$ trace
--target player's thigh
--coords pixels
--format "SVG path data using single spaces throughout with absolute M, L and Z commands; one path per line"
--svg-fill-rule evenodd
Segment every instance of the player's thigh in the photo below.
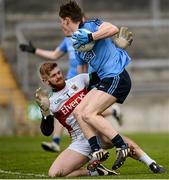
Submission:
M 73 171 L 80 168 L 81 167 L 88 161 L 88 158 L 85 156 L 75 151 L 68 149 L 66 149 L 61 153 L 53 163 L 49 170 L 49 176 L 53 176 L 51 177 L 58 176 L 65 176 L 72 172 Z
M 117 99 L 113 96 L 103 91 L 95 89 L 92 89 L 84 98 L 79 105 L 80 109 L 86 112 L 91 113 L 101 113 L 107 109 L 109 107 L 116 102 Z
M 105 110 L 102 114 L 104 117 L 108 116 L 112 116 L 113 115 L 113 111 L 115 111 L 119 113 L 120 113 L 120 107 L 116 104 L 118 103 L 114 103 L 114 104 Z
M 103 112 L 102 111 L 102 115 L 105 117 L 110 116 L 112 116 L 112 106 L 111 106 L 108 108 Z
M 82 110 L 87 106 L 89 106 L 87 105 L 91 103 L 90 98 L 91 100 L 93 96 L 93 92 L 91 89 L 85 96 L 80 103 L 75 109 L 79 109 L 81 111 Z

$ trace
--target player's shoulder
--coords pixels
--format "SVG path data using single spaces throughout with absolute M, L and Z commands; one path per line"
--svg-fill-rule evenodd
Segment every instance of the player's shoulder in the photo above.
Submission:
M 80 85 L 80 86 L 86 84 L 87 81 L 88 83 L 89 75 L 88 73 L 82 73 L 80 74 L 79 74 L 72 78 L 67 80 L 68 84 L 75 84 L 73 83 Z
M 56 99 L 59 98 L 60 94 L 60 91 L 56 91 L 53 89 L 51 89 L 48 94 L 49 101 L 50 99 L 52 102 L 52 99 Z
M 79 74 L 74 77 L 68 80 L 73 81 L 80 81 L 89 76 L 88 73 L 82 73 L 80 74 Z
M 66 43 L 70 41 L 70 38 L 68 37 L 63 37 L 65 38 L 61 41 L 64 43 Z
M 93 23 L 97 25 L 100 25 L 103 21 L 101 19 L 95 18 L 91 18 L 93 19 L 88 19 L 83 22 L 87 24 L 88 23 Z
M 91 18 L 93 19 L 87 19 L 82 23 L 81 23 L 79 27 L 82 28 L 84 28 L 90 25 L 97 25 L 98 26 L 102 24 L 104 22 L 100 19 L 96 18 Z
M 49 91 L 48 96 L 48 98 L 51 98 L 53 95 L 53 91 Z
M 71 40 L 71 37 L 64 37 L 63 41 L 68 42 L 72 41 Z

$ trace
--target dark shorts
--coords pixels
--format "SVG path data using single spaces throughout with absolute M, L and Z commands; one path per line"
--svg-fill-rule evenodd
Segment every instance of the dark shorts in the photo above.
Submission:
M 106 78 L 102 79 L 95 87 L 99 90 L 103 91 L 117 98 L 117 103 L 121 103 L 122 104 L 128 95 L 130 91 L 131 87 L 131 80 L 129 75 L 127 71 L 125 69 L 122 73 L 114 77 Z

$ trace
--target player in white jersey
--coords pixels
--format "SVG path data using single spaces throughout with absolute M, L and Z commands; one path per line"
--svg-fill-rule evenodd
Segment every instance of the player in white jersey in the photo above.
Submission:
M 53 50 L 46 50 L 39 48 L 35 47 L 30 41 L 29 44 L 21 43 L 19 47 L 20 47 L 21 51 L 31 53 L 41 57 L 46 58 L 49 62 L 49 58 L 51 60 L 57 61 L 63 56 L 68 53 L 69 61 L 69 68 L 66 77 L 68 79 L 73 77 L 77 75 L 78 74 L 77 70 L 77 66 L 78 64 L 75 57 L 75 53 L 74 49 L 72 45 L 72 40 L 71 42 L 70 37 L 65 37 L 61 43 Z M 53 135 L 52 142 L 47 142 L 45 141 L 41 143 L 43 149 L 52 152 L 60 152 L 60 143 L 61 137 L 63 133 L 63 126 L 57 121 L 55 121 L 55 129 Z M 68 35 L 69 34 L 68 32 L 63 30 L 64 34 Z M 115 110 L 114 114 L 116 115 L 117 112 Z M 117 118 L 119 118 L 118 115 Z M 80 71 L 79 73 L 81 73 Z
M 78 123 L 72 113 L 76 106 L 78 105 L 88 92 L 87 88 L 90 82 L 89 74 L 81 74 L 71 79 L 65 81 L 61 72 L 59 68 L 56 63 L 43 63 L 39 69 L 41 80 L 52 88 L 52 93 L 48 99 L 48 93 L 39 88 L 36 92 L 36 99 L 41 109 L 42 115 L 41 130 L 43 134 L 48 136 L 53 132 L 54 126 L 54 118 L 56 118 L 68 131 L 71 137 L 72 141 L 68 148 L 63 151 L 56 159 L 53 163 L 49 170 L 49 176 L 53 177 L 62 176 L 99 175 L 115 175 L 118 174 L 114 171 L 109 170 L 100 164 L 96 164 L 99 165 L 89 170 L 81 167 L 89 161 L 91 150 L 90 146 L 87 140 L 82 132 L 80 127 Z M 139 148 L 137 144 L 136 144 L 128 138 L 124 137 L 125 141 L 129 144 L 130 150 L 131 148 L 130 155 L 134 158 L 140 160 L 148 165 L 153 172 L 158 173 L 164 172 L 164 168 L 160 166 Z M 107 138 L 100 134 L 98 134 L 101 140 L 101 146 L 105 148 L 109 147 L 114 145 Z

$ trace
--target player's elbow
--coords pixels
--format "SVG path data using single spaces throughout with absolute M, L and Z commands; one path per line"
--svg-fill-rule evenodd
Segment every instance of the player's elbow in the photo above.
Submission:
M 51 56 L 52 61 L 53 60 L 57 60 L 58 58 L 58 54 L 54 51 Z
M 58 49 L 57 49 L 53 51 L 52 50 L 51 57 L 53 60 L 56 60 L 63 56 L 65 53 L 61 51 Z
M 110 32 L 109 36 L 113 36 L 114 34 L 118 33 L 119 30 L 117 26 L 111 25 L 109 29 L 109 34 Z
M 118 27 L 108 22 L 105 22 L 101 24 L 99 28 L 100 32 L 103 32 L 101 33 L 104 37 L 105 35 L 105 38 L 110 37 L 117 33 L 119 31 Z

